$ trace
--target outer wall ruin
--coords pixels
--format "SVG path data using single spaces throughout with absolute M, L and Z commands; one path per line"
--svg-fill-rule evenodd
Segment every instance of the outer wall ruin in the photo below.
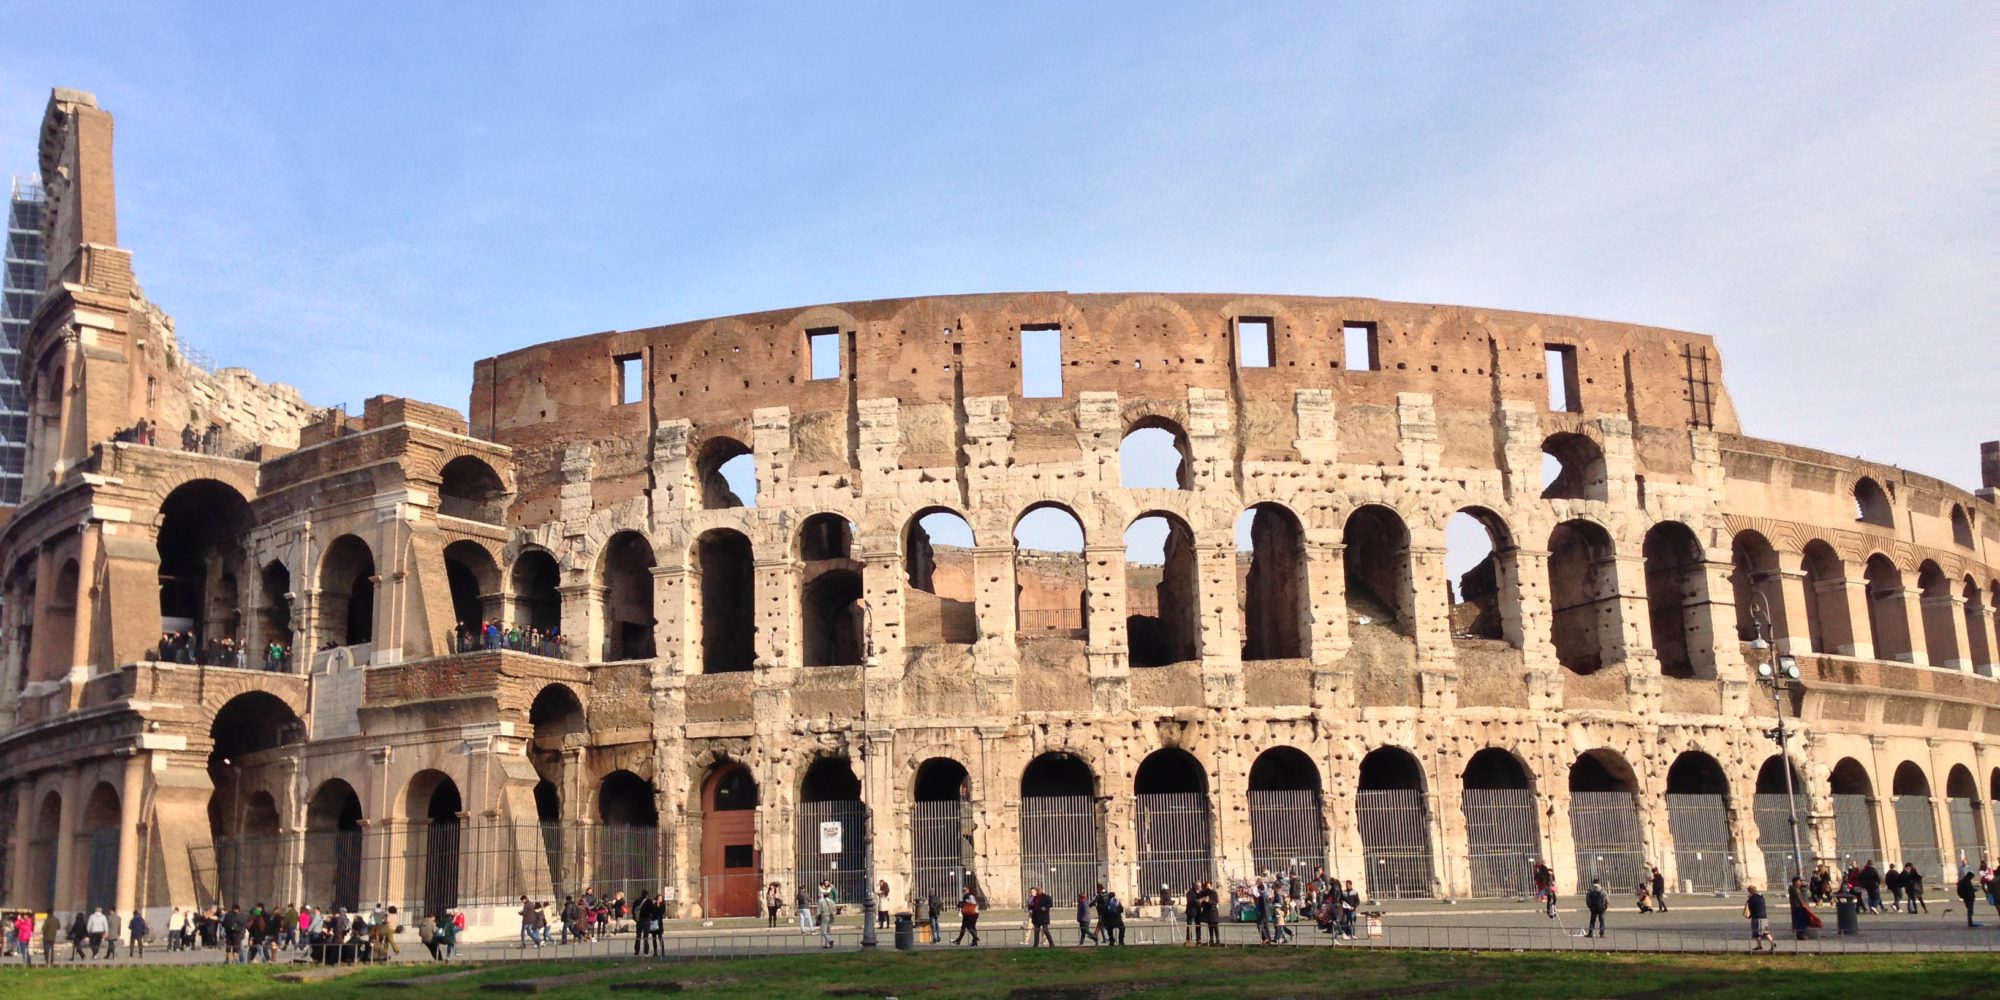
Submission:
M 1135 899 L 1263 869 L 1324 866 L 1377 897 L 1510 894 L 1547 858 L 1564 887 L 1655 865 L 1700 890 L 1782 881 L 1793 849 L 1765 663 L 1795 658 L 1802 680 L 1784 694 L 1804 854 L 1829 860 L 1981 861 L 1995 844 L 2000 775 L 1995 469 L 1978 495 L 1901 469 L 1742 436 L 1710 337 L 1616 323 L 1468 308 L 1298 296 L 997 294 L 824 305 L 560 340 L 476 362 L 469 412 L 379 396 L 360 415 L 257 407 L 240 432 L 262 446 L 219 455 L 117 438 L 143 412 L 147 316 L 112 223 L 109 116 L 79 93 L 58 91 L 43 133 L 52 287 L 24 351 L 24 381 L 38 408 L 29 499 L 0 533 L 5 658 L 0 683 L 0 887 L 20 905 L 164 908 L 244 901 L 464 906 L 490 931 L 518 895 L 664 887 L 680 916 L 754 913 L 760 885 L 838 878 L 854 898 L 867 851 L 897 906 L 968 883 L 1002 907 L 1037 883 L 1064 895 L 1101 880 Z M 1492 552 L 1469 573 L 1446 573 L 1447 522 L 1462 513 L 1483 527 Z M 1144 431 L 1169 444 L 1163 480 L 1135 487 L 1120 446 Z M 162 630 L 245 648 L 206 666 L 160 647 Z M 1128 566 L 1127 529 L 1156 523 L 1159 555 Z

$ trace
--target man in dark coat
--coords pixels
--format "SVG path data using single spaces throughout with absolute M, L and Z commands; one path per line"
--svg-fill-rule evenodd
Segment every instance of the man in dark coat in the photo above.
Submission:
M 1590 937 L 1593 933 L 1600 938 L 1605 937 L 1605 915 L 1608 908 L 1608 896 L 1598 879 L 1593 879 L 1585 896 L 1586 907 L 1589 915 L 1585 937 Z

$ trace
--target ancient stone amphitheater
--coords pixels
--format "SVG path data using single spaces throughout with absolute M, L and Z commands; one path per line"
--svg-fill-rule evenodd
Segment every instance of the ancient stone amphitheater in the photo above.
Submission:
M 1990 852 L 2000 789 L 2000 682 L 1994 680 L 2000 450 L 1989 445 L 1980 494 L 1904 470 L 1742 435 L 1710 337 L 1634 325 L 1461 307 L 1274 295 L 1018 293 L 821 305 L 560 340 L 474 362 L 469 414 L 399 398 L 231 431 L 255 447 L 183 449 L 178 428 L 226 418 L 167 407 L 188 367 L 115 242 L 108 117 L 87 95 L 57 91 L 42 135 L 51 282 L 21 364 L 34 412 L 31 496 L 0 534 L 6 618 L 0 777 L 8 899 L 60 911 L 266 901 L 465 908 L 492 927 L 518 895 L 661 887 L 682 916 L 754 913 L 761 888 L 836 879 L 856 899 L 869 852 L 894 904 L 969 884 L 1003 907 L 1035 883 L 1065 895 L 1101 880 L 1138 899 L 1200 879 L 1323 866 L 1379 897 L 1514 894 L 1540 859 L 1568 886 L 1593 876 L 1630 883 L 1650 864 L 1700 891 L 1782 879 L 1793 865 L 1793 815 L 1805 860 L 1911 860 L 1931 874 Z M 1768 733 L 1784 715 L 1790 765 Z

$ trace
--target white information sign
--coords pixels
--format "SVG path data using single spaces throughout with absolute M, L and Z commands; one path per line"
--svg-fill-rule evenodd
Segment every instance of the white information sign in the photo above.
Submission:
M 820 853 L 828 855 L 836 855 L 842 852 L 842 839 L 843 827 L 841 821 L 824 821 L 819 824 L 819 835 Z

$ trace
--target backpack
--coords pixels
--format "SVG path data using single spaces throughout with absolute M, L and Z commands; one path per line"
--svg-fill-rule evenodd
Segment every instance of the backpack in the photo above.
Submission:
M 1591 912 L 1599 912 L 1608 908 L 1608 901 L 1602 889 L 1594 886 L 1588 892 L 1586 898 L 1586 905 Z
M 1114 896 L 1108 899 L 1106 907 L 1107 912 L 1112 915 L 1118 915 L 1122 914 L 1123 908 L 1122 902 Z

